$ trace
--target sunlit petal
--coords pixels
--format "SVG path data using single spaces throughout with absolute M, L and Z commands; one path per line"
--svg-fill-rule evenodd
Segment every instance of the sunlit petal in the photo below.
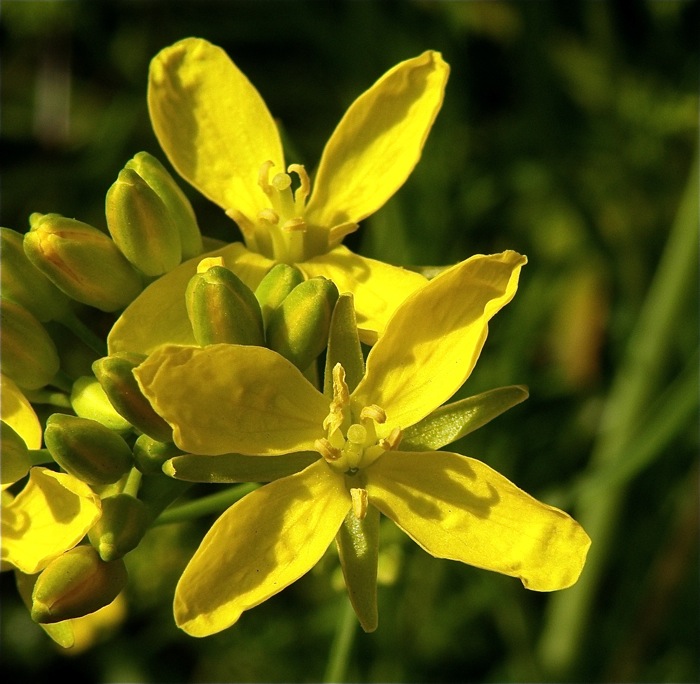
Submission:
M 198 263 L 205 257 L 222 256 L 225 266 L 233 271 L 251 288 L 255 288 L 273 263 L 264 256 L 251 252 L 241 243 L 236 242 L 189 260 L 159 278 L 150 285 L 125 309 L 112 328 L 107 339 L 109 353 L 128 352 L 147 354 L 162 344 L 196 344 L 187 313 L 185 301 L 185 293 L 188 282 L 196 272 Z
M 424 143 L 442 103 L 449 68 L 438 52 L 428 51 L 418 57 L 402 62 L 390 70 L 352 104 L 336 128 L 323 153 L 307 211 L 309 222 L 329 227 L 348 222 L 358 222 L 381 207 L 405 181 L 419 160 Z
M 372 504 L 389 517 L 423 548 L 434 556 L 460 561 L 481 568 L 520 578 L 527 588 L 540 591 L 551 591 L 571 586 L 579 577 L 591 541 L 578 523 L 562 511 L 537 501 L 498 473 L 479 461 L 449 452 L 390 452 L 367 469 L 367 490 Z
M 409 297 L 389 321 L 385 332 L 368 355 L 366 374 L 351 397 L 357 407 L 376 403 L 387 412 L 387 430 L 395 426 L 406 427 L 414 424 L 451 397 L 472 372 L 486 339 L 489 319 L 511 300 L 516 291 L 520 270 L 527 259 L 511 250 L 500 254 L 488 256 L 477 255 L 445 271 Z
M 324 435 L 322 423 L 328 411 L 328 400 L 307 381 L 298 369 L 281 356 L 266 348 L 225 344 L 214 344 L 203 348 L 166 345 L 156 350 L 134 373 L 144 393 L 159 414 L 173 426 L 174 443 L 189 453 L 215 455 L 233 452 L 250 455 L 270 455 L 314 450 L 314 441 Z
M 234 208 L 250 218 L 266 206 L 266 197 L 257 183 L 259 168 L 269 159 L 282 169 L 284 161 L 279 134 L 275 123 L 259 93 L 221 48 L 199 38 L 186 38 L 163 50 L 152 60 L 149 75 L 148 101 L 152 124 L 161 146 L 180 175 L 211 200 L 226 210 Z
M 55 472 L 45 468 L 35 467 L 30 470 L 27 486 L 2 510 L 2 561 L 11 563 L 15 567 L 25 573 L 32 574 L 39 572 L 54 558 L 77 544 L 97 520 L 101 513 L 100 499 L 86 484 L 69 474 Z
M 383 332 L 387 321 L 398 307 L 408 296 L 428 282 L 424 277 L 412 271 L 358 255 L 343 246 L 339 246 L 328 253 L 308 260 L 297 265 L 308 277 L 324 276 L 334 281 L 340 292 L 353 292 L 357 318 L 357 323 L 362 341 L 372 345 Z
M 214 523 L 181 577 L 176 589 L 174 606 L 176 623 L 185 631 L 194 636 L 206 636 L 227 628 L 238 620 L 242 612 L 263 602 L 301 577 L 317 563 L 333 540 L 351 504 L 342 476 L 332 471 L 324 461 L 318 461 L 300 473 L 271 483 L 251 493 L 232 506 Z
M 0 378 L 0 418 L 11 427 L 25 442 L 28 449 L 40 449 L 42 444 L 42 429 L 38 418 L 31 404 L 13 380 L 3 374 Z

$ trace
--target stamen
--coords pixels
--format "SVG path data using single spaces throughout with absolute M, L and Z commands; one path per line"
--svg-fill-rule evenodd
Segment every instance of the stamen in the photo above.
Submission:
M 266 195 L 270 196 L 273 190 L 269 182 L 269 173 L 274 164 L 275 163 L 270 160 L 265 161 L 260 168 L 258 178 L 258 183 L 261 188 L 265 193 Z
M 321 438 L 314 441 L 314 447 L 322 456 L 326 460 L 331 462 L 336 461 L 341 457 L 342 453 L 340 449 L 333 447 L 329 441 L 325 438 Z
M 386 450 L 393 450 L 397 449 L 403 436 L 400 427 L 395 427 L 390 434 L 386 438 L 382 439 L 379 443 L 382 448 Z
M 309 177 L 305 170 L 305 166 L 298 164 L 290 164 L 287 169 L 288 173 L 296 173 L 300 181 L 300 185 L 294 193 L 294 200 L 297 213 L 301 215 L 303 212 L 305 204 L 310 192 L 310 182 Z
M 352 222 L 348 222 L 334 226 L 328 231 L 328 238 L 329 248 L 332 248 L 340 244 L 346 236 L 358 230 L 359 224 Z
M 355 516 L 358 520 L 363 520 L 366 516 L 368 505 L 368 492 L 363 488 L 350 488 L 350 492 L 352 501 L 352 509 Z
M 387 418 L 386 413 L 383 409 L 375 404 L 363 407 L 360 413 L 360 419 L 370 419 L 379 424 L 385 423 Z
M 304 232 L 306 229 L 306 223 L 303 218 L 297 217 L 287 221 L 282 225 L 281 229 L 286 232 Z

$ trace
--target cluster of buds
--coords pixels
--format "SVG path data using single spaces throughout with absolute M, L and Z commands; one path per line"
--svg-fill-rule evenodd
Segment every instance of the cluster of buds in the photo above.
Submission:
M 303 372 L 313 373 L 316 361 L 326 347 L 333 310 L 340 294 L 334 283 L 320 276 L 306 280 L 299 270 L 283 263 L 273 267 L 253 291 L 218 257 L 201 257 L 204 245 L 191 205 L 172 177 L 156 159 L 143 151 L 128 162 L 106 194 L 106 231 L 54 213 L 31 215 L 27 234 L 2 227 L 2 353 L 3 393 L 2 438 L 3 466 L 3 524 L 11 524 L 22 505 L 27 475 L 33 469 L 47 469 L 78 482 L 93 497 L 97 512 L 87 531 L 30 571 L 3 547 L 3 570 L 13 569 L 32 616 L 52 636 L 51 626 L 89 614 L 111 603 L 129 582 L 124 556 L 137 547 L 160 513 L 191 485 L 166 476 L 162 465 L 184 452 L 173 443 L 173 430 L 143 395 L 133 371 L 148 357 L 142 353 L 120 351 L 108 355 L 105 341 L 110 316 L 116 317 L 153 281 L 188 259 L 200 259 L 185 291 L 185 306 L 197 345 L 227 344 L 265 346 L 281 354 Z M 16 387 L 21 410 L 43 404 L 55 408 L 41 421 L 41 444 L 27 442 L 5 396 L 5 387 Z M 48 505 L 69 519 L 68 502 L 49 497 Z M 74 336 L 67 345 L 64 341 L 67 331 Z M 32 523 L 30 509 L 21 512 Z

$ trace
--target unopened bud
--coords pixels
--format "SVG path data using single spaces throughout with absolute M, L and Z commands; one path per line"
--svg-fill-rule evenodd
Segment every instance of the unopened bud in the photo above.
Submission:
M 338 289 L 332 281 L 322 277 L 314 277 L 298 285 L 271 314 L 266 334 L 267 346 L 281 354 L 304 372 L 327 346 L 329 328 L 334 306 L 339 296 Z
M 170 173 L 164 167 L 159 160 L 146 152 L 139 152 L 126 164 L 125 168 L 134 170 L 153 190 L 166 206 L 180 237 L 182 256 L 183 261 L 199 255 L 203 250 L 202 238 L 193 209 L 189 201 Z
M 82 545 L 71 549 L 49 563 L 38 578 L 33 590 L 31 616 L 34 621 L 40 623 L 53 623 L 83 616 L 96 611 L 112 602 L 126 585 L 128 577 L 123 559 L 107 562 L 101 559 L 95 549 L 89 545 Z
M 0 231 L 0 254 L 2 254 L 2 269 L 0 269 L 1 287 L 3 296 L 20 304 L 28 310 L 41 322 L 52 320 L 59 320 L 69 312 L 70 299 L 60 290 L 39 270 L 30 262 L 24 251 L 23 242 L 24 236 L 16 231 L 2 227 Z
M 129 446 L 121 436 L 97 422 L 89 419 L 63 414 L 54 413 L 48 418 L 44 435 L 46 446 L 54 460 L 69 473 L 91 485 L 102 485 L 114 483 L 130 470 L 133 464 L 133 458 Z
M 167 442 L 172 440 L 172 427 L 160 416 L 155 411 L 148 400 L 143 394 L 132 372 L 146 357 L 142 355 L 122 352 L 96 360 L 92 365 L 92 369 L 107 397 L 116 411 L 133 426 L 138 430 L 160 441 Z
M 255 295 L 259 302 L 265 326 L 269 323 L 270 315 L 292 291 L 295 287 L 304 281 L 303 274 L 296 268 L 284 263 L 278 263 L 264 276 L 255 291 Z
M 33 229 L 24 236 L 24 250 L 30 261 L 67 295 L 80 302 L 107 312 L 111 312 L 126 307 L 142 290 L 141 277 L 124 256 L 110 237 L 90 225 L 55 214 L 34 214 L 29 218 Z
M 263 323 L 259 303 L 252 291 L 230 270 L 222 266 L 216 265 L 207 268 L 205 264 L 201 270 L 190 279 L 186 292 L 186 307 L 196 341 L 202 346 L 217 343 L 225 343 L 263 346 L 264 342 Z
M 102 515 L 88 533 L 88 538 L 102 560 L 108 562 L 122 557 L 127 553 L 137 547 L 152 522 L 151 516 L 145 504 L 136 498 L 126 493 L 122 493 L 102 499 Z
M 122 415 L 118 413 L 107 396 L 100 382 L 93 376 L 81 376 L 73 384 L 70 397 L 71 406 L 78 416 L 96 421 L 110 429 L 121 433 L 129 431 L 133 426 Z
M 183 453 L 173 442 L 164 442 L 156 440 L 145 434 L 141 434 L 136 440 L 133 449 L 133 454 L 136 466 L 142 473 L 147 474 L 161 473 L 163 464 L 168 460 Z
M 3 297 L 0 301 L 0 344 L 2 351 L 1 361 L 2 372 L 13 380 L 20 387 L 27 389 L 38 389 L 50 383 L 59 370 L 60 362 L 55 344 L 42 324 L 24 307 Z
M 143 273 L 149 276 L 158 276 L 175 268 L 181 262 L 181 246 L 179 233 L 173 222 L 168 209 L 152 188 L 133 169 L 125 168 L 119 174 L 118 178 L 107 192 L 105 208 L 108 229 L 115 243 L 130 262 Z
M 7 422 L 3 421 L 0 424 L 0 452 L 2 456 L 0 460 L 0 484 L 3 489 L 23 478 L 29 471 L 32 464 L 27 445 L 21 436 Z

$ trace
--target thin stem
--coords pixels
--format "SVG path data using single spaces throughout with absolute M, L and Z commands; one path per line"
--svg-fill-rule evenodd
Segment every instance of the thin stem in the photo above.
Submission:
M 97 335 L 72 312 L 60 320 L 60 323 L 70 330 L 74 334 L 101 357 L 107 355 L 107 349 L 106 342 Z
M 341 608 L 338 612 L 338 618 L 333 642 L 330 649 L 329 658 L 324 678 L 325 683 L 346 681 L 350 655 L 358 622 L 347 594 L 343 594 Z
M 161 513 L 154 523 L 154 525 L 172 524 L 173 523 L 187 521 L 224 510 L 240 499 L 260 486 L 258 483 L 245 483 L 234 487 L 172 507 Z

